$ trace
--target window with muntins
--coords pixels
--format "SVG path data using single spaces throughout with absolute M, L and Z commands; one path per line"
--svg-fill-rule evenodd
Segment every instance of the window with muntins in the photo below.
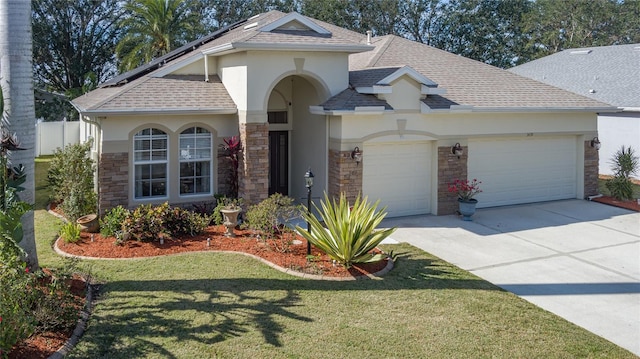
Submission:
M 137 199 L 142 199 L 167 196 L 168 150 L 168 137 L 166 133 L 161 130 L 153 128 L 148 128 L 138 132 L 134 136 L 134 197 Z
M 210 131 L 200 127 L 193 127 L 183 131 L 180 135 L 179 139 L 180 191 L 180 195 L 212 194 L 212 135 Z

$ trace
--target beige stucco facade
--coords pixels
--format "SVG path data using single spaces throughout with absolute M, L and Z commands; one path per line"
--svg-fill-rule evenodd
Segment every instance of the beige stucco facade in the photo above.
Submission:
M 509 106 L 484 105 L 481 94 L 476 94 L 474 106 L 451 101 L 451 107 L 428 107 L 429 100 L 446 95 L 451 90 L 439 85 L 407 66 L 390 68 L 388 80 L 359 88 L 350 84 L 350 55 L 371 50 L 373 46 L 361 44 L 344 47 L 324 45 L 314 49 L 306 44 L 289 45 L 287 50 L 268 44 L 260 47 L 253 44 L 245 50 L 232 44 L 208 48 L 191 57 L 176 60 L 166 67 L 151 73 L 148 77 L 189 77 L 189 82 L 218 79 L 233 105 L 219 104 L 220 99 L 212 97 L 188 109 L 128 108 L 120 112 L 93 110 L 84 112 L 80 136 L 96 139 L 94 157 L 97 161 L 101 212 L 118 204 L 133 207 L 139 204 L 169 202 L 183 205 L 212 200 L 214 194 L 228 191 L 225 183 L 230 167 L 217 155 L 224 138 L 239 136 L 243 146 L 240 164 L 240 182 L 239 195 L 254 203 L 269 196 L 272 178 L 277 174 L 284 184 L 282 191 L 299 202 L 306 197 L 303 175 L 311 168 L 315 176 L 313 192 L 315 200 L 325 192 L 334 197 L 344 191 L 351 200 L 362 193 L 391 204 L 391 215 L 422 214 L 449 214 L 455 212 L 455 198 L 447 192 L 447 184 L 455 178 L 467 178 L 469 170 L 478 171 L 474 164 L 480 151 L 489 155 L 502 143 L 514 147 L 532 148 L 531 153 L 519 154 L 523 162 L 535 164 L 531 171 L 547 171 L 553 159 L 535 148 L 554 146 L 565 154 L 562 166 L 570 168 L 563 178 L 549 184 L 549 188 L 563 188 L 546 196 L 537 194 L 521 199 L 583 198 L 594 193 L 593 149 L 584 144 L 597 135 L 597 111 L 577 106 L 524 106 L 515 101 Z M 133 153 L 134 135 L 145 128 L 156 128 L 167 134 L 167 192 L 165 196 L 135 199 L 133 185 L 135 173 Z M 180 195 L 177 184 L 180 178 L 179 139 L 181 131 L 195 126 L 206 129 L 212 136 L 211 192 L 194 195 Z M 408 208 L 392 201 L 404 193 L 416 193 L 414 203 Z M 286 113 L 286 122 L 269 123 L 269 113 Z M 452 154 L 451 147 L 459 143 L 465 152 L 461 155 Z M 360 163 L 351 154 L 357 148 L 363 157 Z M 334 109 L 326 104 L 342 95 Z M 502 172 L 501 163 L 486 162 Z M 513 166 L 515 162 L 504 161 L 504 166 Z M 284 163 L 274 168 L 274 159 Z M 516 191 L 503 196 L 519 196 Z M 149 93 L 149 101 L 153 102 L 154 93 Z M 277 149 L 280 157 L 271 156 Z M 514 181 L 527 180 L 515 176 Z

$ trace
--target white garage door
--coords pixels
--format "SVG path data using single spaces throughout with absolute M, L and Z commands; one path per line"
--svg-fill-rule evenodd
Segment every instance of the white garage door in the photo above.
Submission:
M 470 180 L 475 178 L 482 182 L 481 187 L 483 192 L 477 195 L 478 207 L 486 207 L 572 198 L 576 198 L 576 170 L 577 156 L 576 139 L 572 137 L 549 137 L 532 139 L 495 139 L 469 142 L 468 176 Z
M 430 202 L 431 180 L 430 172 L 431 164 L 431 142 L 426 141 L 418 142 L 365 143 L 363 157 L 363 194 L 369 197 L 369 201 L 381 200 L 380 207 L 386 206 L 388 213 L 387 217 L 392 217 L 430 213 Z

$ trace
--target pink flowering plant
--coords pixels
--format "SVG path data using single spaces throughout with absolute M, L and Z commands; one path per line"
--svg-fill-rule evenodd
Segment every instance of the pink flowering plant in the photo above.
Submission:
M 457 195 L 458 199 L 465 201 L 471 200 L 477 194 L 483 191 L 478 187 L 482 182 L 475 179 L 471 181 L 467 180 L 455 179 L 454 182 L 448 185 L 448 191 Z

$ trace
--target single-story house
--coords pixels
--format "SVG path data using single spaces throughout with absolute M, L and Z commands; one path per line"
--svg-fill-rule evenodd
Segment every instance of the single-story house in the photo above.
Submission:
M 640 154 L 640 44 L 621 45 L 569 49 L 508 69 L 514 73 L 540 81 L 559 88 L 597 100 L 619 108 L 620 112 L 609 112 L 598 114 L 598 134 L 601 147 L 599 151 L 599 174 L 613 175 L 611 160 L 616 152 L 623 146 L 632 148 Z
M 393 35 L 378 37 L 357 33 L 295 13 L 269 11 L 230 26 L 183 47 L 147 65 L 117 77 L 73 101 L 84 123 L 81 137 L 94 139 L 100 211 L 119 205 L 131 207 L 146 203 L 186 204 L 211 200 L 213 194 L 228 192 L 229 165 L 217 155 L 224 138 L 239 136 L 243 147 L 239 169 L 239 196 L 253 204 L 276 192 L 301 200 L 306 198 L 304 175 L 310 167 L 315 176 L 313 196 L 345 194 L 351 199 L 362 193 L 386 206 L 390 216 L 455 213 L 458 203 L 447 187 L 454 179 L 477 178 L 483 182 L 478 207 L 485 207 L 582 197 L 597 194 L 598 156 L 590 141 L 597 136 L 597 113 L 613 109 L 606 104 L 469 59 Z

